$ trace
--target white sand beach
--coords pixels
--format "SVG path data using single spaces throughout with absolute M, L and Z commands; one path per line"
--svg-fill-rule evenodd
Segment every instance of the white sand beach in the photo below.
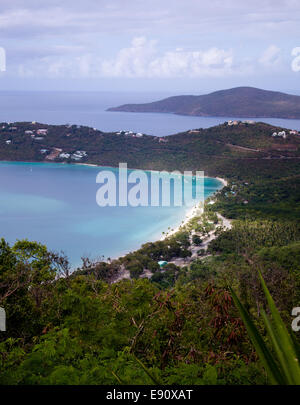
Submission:
M 159 239 L 162 241 L 171 236 L 175 234 L 190 221 L 193 217 L 201 215 L 203 208 L 200 207 L 201 203 L 198 203 L 190 209 L 187 213 L 184 219 L 180 225 L 164 233 L 162 237 Z M 224 179 L 219 177 L 215 178 L 220 181 L 223 185 L 223 187 L 227 186 L 228 184 L 227 180 Z

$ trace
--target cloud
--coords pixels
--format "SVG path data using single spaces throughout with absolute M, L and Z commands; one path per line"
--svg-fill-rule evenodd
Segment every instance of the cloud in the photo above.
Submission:
M 300 9 L 300 0 L 254 0 L 250 2 L 233 0 L 190 0 L 186 2 L 178 0 L 65 0 L 0 0 L 0 45 L 7 50 L 7 69 L 6 76 L 76 78 L 99 78 L 104 77 L 123 78 L 222 78 L 265 74 L 272 69 L 277 71 L 290 69 L 290 62 L 285 55 L 290 52 L 291 39 L 299 37 Z
M 242 76 L 251 75 L 261 67 L 269 69 L 281 67 L 281 49 L 272 44 L 257 58 L 241 57 L 237 60 L 232 49 L 222 49 L 215 47 L 204 49 L 186 50 L 181 47 L 161 52 L 158 41 L 144 37 L 134 37 L 131 42 L 131 46 L 120 49 L 114 57 L 107 59 L 102 57 L 96 52 L 84 53 L 84 48 L 58 46 L 51 48 L 51 52 L 47 54 L 35 52 L 36 57 L 32 59 L 22 59 L 26 61 L 19 64 L 18 74 L 23 77 L 46 77 L 57 78 L 61 77 L 78 78 L 163 78 L 219 78 L 231 76 Z
M 63 0 L 25 0 L 0 0 L 0 29 L 1 37 L 19 38 L 21 33 L 25 38 L 53 36 L 57 37 L 62 34 L 105 33 L 127 32 L 136 35 L 150 35 L 154 32 L 178 32 L 178 28 L 185 32 L 200 32 L 204 34 L 213 27 L 214 31 L 224 35 L 224 30 L 230 28 L 226 35 L 235 32 L 256 36 L 265 36 L 271 33 L 287 37 L 292 32 L 299 33 L 299 22 L 300 4 L 298 0 L 252 0 L 252 2 L 232 0 L 223 1 L 219 0 L 190 0 L 186 2 L 179 0 L 150 0 Z
M 207 50 L 186 51 L 180 47 L 174 50 L 168 51 L 160 55 L 157 48 L 157 42 L 153 40 L 148 40 L 144 37 L 137 37 L 132 40 L 131 47 L 121 49 L 115 58 L 103 61 L 100 69 L 103 76 L 114 77 L 145 77 L 150 78 L 157 77 L 161 78 L 182 77 L 221 76 L 230 73 L 233 65 L 233 55 L 232 50 L 226 50 L 215 48 L 211 48 Z

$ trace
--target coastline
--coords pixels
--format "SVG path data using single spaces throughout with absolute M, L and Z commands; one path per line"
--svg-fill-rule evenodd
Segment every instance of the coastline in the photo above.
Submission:
M 181 224 L 176 227 L 172 229 L 168 232 L 165 232 L 161 238 L 160 237 L 160 241 L 162 241 L 175 234 L 179 231 L 194 217 L 198 214 L 199 214 L 199 210 L 201 210 L 200 206 L 199 208 L 200 203 L 198 203 L 192 207 L 186 214 Z
M 178 232 L 188 224 L 190 220 L 197 216 L 201 215 L 203 212 L 203 207 L 201 207 L 201 202 L 197 202 L 195 205 L 190 208 L 188 208 L 184 217 L 180 224 L 174 227 L 170 226 L 168 230 L 162 229 L 160 234 L 156 234 L 154 240 L 158 240 L 162 241 L 175 234 Z M 20 161 L 0 161 L 3 163 L 19 163 L 32 164 L 36 163 L 41 164 L 57 164 L 62 166 L 66 166 L 66 163 L 54 162 L 36 162 L 32 161 L 28 162 Z M 221 185 L 215 192 L 208 197 L 209 198 L 215 194 L 218 191 L 229 184 L 224 178 L 218 177 L 213 177 L 205 176 L 205 178 L 213 178 L 219 181 Z M 88 163 L 75 163 L 75 162 L 69 165 L 76 166 L 82 166 L 94 168 L 100 167 L 98 168 L 104 167 L 108 168 L 110 166 L 101 166 L 96 164 Z M 127 253 L 122 252 L 121 255 L 116 255 L 116 258 L 121 257 L 127 254 Z M 140 245 L 147 243 L 147 239 L 146 241 L 140 241 Z M 158 171 L 152 170 L 145 170 L 148 172 L 156 172 Z M 130 170 L 135 170 L 133 169 L 127 169 Z M 110 167 L 115 169 L 115 167 Z
M 165 232 L 161 238 L 158 240 L 162 241 L 175 234 L 181 230 L 184 226 L 188 224 L 188 222 L 196 216 L 200 215 L 203 213 L 204 207 L 202 209 L 199 202 L 193 206 L 190 210 L 188 210 L 181 224 L 176 227 L 168 232 Z M 218 177 L 214 177 L 216 179 L 221 182 L 224 185 L 221 187 L 213 193 L 210 197 L 215 194 L 215 193 L 228 185 L 228 181 L 226 179 Z M 198 211 L 202 210 L 202 212 Z
M 228 181 L 225 179 L 220 177 L 216 177 L 214 178 L 218 180 L 224 185 L 222 186 L 227 187 L 228 185 Z

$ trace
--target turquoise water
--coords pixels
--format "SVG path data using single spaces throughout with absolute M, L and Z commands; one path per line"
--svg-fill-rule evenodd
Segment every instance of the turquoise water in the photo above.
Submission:
M 96 182 L 96 177 L 100 170 L 110 170 L 117 174 L 116 169 L 73 165 L 42 163 L 0 162 L 0 236 L 4 238 L 11 243 L 18 239 L 26 238 L 44 243 L 49 249 L 67 254 L 73 266 L 80 265 L 82 256 L 88 256 L 93 259 L 108 258 L 114 258 L 140 247 L 142 243 L 157 240 L 162 236 L 162 232 L 179 225 L 184 218 L 188 209 L 186 206 L 178 207 L 148 207 L 99 207 L 96 202 L 96 193 L 100 186 Z M 212 178 L 205 178 L 205 198 L 221 187 L 221 183 L 217 180 Z M 146 176 L 151 176 L 149 171 Z

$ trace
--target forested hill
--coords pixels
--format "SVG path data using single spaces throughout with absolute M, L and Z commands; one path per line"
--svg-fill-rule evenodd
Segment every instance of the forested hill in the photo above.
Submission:
M 300 136 L 296 133 L 290 134 L 290 130 L 285 129 L 285 136 L 272 136 L 274 132 L 279 133 L 283 129 L 263 123 L 248 124 L 240 122 L 233 126 L 227 123 L 206 129 L 196 129 L 162 138 L 131 133 L 105 133 L 88 127 L 64 125 L 47 125 L 36 123 L 28 123 L 0 124 L 0 160 L 75 163 L 88 163 L 106 166 L 118 166 L 119 162 L 127 162 L 129 168 L 135 168 L 159 170 L 204 170 L 207 175 L 219 175 L 227 177 L 235 176 L 242 167 L 263 167 L 267 165 L 274 165 L 274 172 L 285 162 L 292 159 L 295 164 L 300 161 Z
M 107 111 L 142 112 L 176 113 L 175 114 L 198 116 L 213 116 L 236 117 L 266 117 L 281 118 L 300 119 L 300 96 L 286 94 L 279 92 L 269 91 L 251 87 L 238 87 L 232 89 L 217 91 L 209 94 L 196 96 L 194 95 L 186 95 L 170 97 L 165 99 L 149 103 L 139 104 L 127 104 L 117 107 L 112 107 Z

